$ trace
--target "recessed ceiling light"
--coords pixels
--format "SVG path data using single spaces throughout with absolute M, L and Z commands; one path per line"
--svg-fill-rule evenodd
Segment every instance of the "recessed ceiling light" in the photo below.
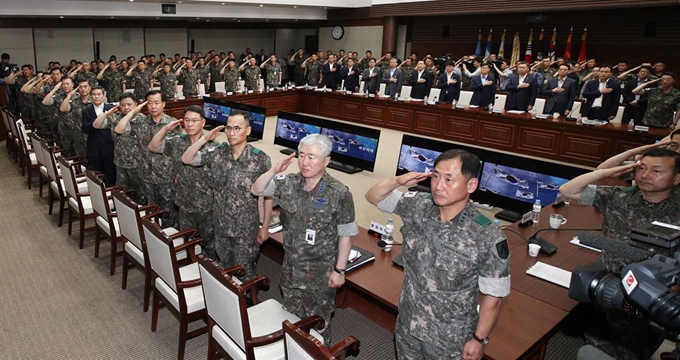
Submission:
M 63 16 L 58 17 L 61 19 L 62 19 L 65 17 Z
M 181 2 L 183 1 L 178 1 L 179 4 L 183 3 Z
M 259 7 L 264 7 L 264 5 L 262 4 L 260 4 Z
M 297 19 L 293 20 L 296 22 L 299 20 Z
M 112 19 L 116 17 L 112 16 L 111 16 Z
M 199 17 L 195 18 L 198 20 L 201 18 Z
M 206 22 L 209 22 L 211 20 L 206 20 Z
M 233 18 L 233 20 L 238 20 L 235 18 Z
M 221 3 L 221 5 L 225 5 L 225 3 Z
M 134 2 L 134 0 L 129 0 L 130 2 Z
M 324 7 L 324 9 L 328 9 L 328 7 Z
M 293 6 L 293 8 L 297 8 L 297 6 Z
M 238 20 L 239 24 L 241 21 L 242 20 Z

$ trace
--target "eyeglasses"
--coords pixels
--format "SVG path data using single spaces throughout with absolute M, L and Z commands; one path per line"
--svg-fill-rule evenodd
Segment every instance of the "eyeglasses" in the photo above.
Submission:
M 243 129 L 241 127 L 237 126 L 236 127 L 226 126 L 225 128 L 225 132 L 232 132 L 236 134 L 241 133 L 239 132 Z
M 184 119 L 182 120 L 186 123 L 192 124 L 195 124 L 201 121 L 201 119 Z

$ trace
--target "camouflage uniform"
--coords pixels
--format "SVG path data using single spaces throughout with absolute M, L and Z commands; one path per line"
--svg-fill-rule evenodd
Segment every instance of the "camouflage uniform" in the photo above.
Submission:
M 214 188 L 215 204 L 215 247 L 221 266 L 228 267 L 238 264 L 243 266 L 245 270 L 244 281 L 257 276 L 256 267 L 260 246 L 257 240 L 257 236 L 259 229 L 259 221 L 258 198 L 251 194 L 250 188 L 256 179 L 271 167 L 270 157 L 260 150 L 248 144 L 237 160 L 233 158 L 232 148 L 227 143 L 222 143 L 217 146 L 203 147 L 194 160 L 193 166 L 204 165 L 211 177 Z
M 266 84 L 270 87 L 278 87 L 280 84 L 279 80 L 279 76 L 282 70 L 281 66 L 278 62 L 273 64 L 269 62 L 265 65 L 266 75 Z
M 323 64 L 319 61 L 315 62 L 311 62 L 307 63 L 306 67 L 307 71 L 307 83 L 311 86 L 318 86 L 320 82 L 320 77 Z
M 81 95 L 77 93 L 71 98 L 70 105 L 70 110 L 64 114 L 64 120 L 60 122 L 60 132 L 63 124 L 66 124 L 64 135 L 67 138 L 62 140 L 62 142 L 69 141 L 68 146 L 71 150 L 73 155 L 76 155 L 84 157 L 86 156 L 87 134 L 82 131 L 82 109 L 93 102 L 89 96 L 87 102 L 83 103 Z
M 295 84 L 296 86 L 300 86 L 304 85 L 304 70 L 301 66 L 304 60 L 306 60 L 301 57 L 296 55 L 294 59 L 295 59 L 294 64 L 294 74 Z
M 401 230 L 403 237 L 404 277 L 395 332 L 397 354 L 400 359 L 413 358 L 438 359 L 445 358 L 461 358 L 464 344 L 471 339 L 479 318 L 477 309 L 479 291 L 487 296 L 506 297 L 510 291 L 510 280 L 509 276 L 510 256 L 507 240 L 502 230 L 483 215 L 470 203 L 454 218 L 444 223 L 440 222 L 440 208 L 432 202 L 431 194 L 411 192 L 404 194 L 396 190 L 378 205 L 379 210 L 393 212 L 402 218 L 404 225 Z
M 53 94 L 53 101 L 51 105 L 43 105 L 42 100 L 50 93 L 56 84 L 49 84 L 44 86 L 40 91 L 41 95 L 39 98 L 40 103 L 39 104 L 40 107 L 39 116 L 42 120 L 44 128 L 49 130 L 59 143 L 60 142 L 58 130 L 57 116 L 59 111 L 59 105 L 65 96 L 63 92 L 60 88 Z
M 198 96 L 198 87 L 197 83 L 199 80 L 199 73 L 195 68 L 190 71 L 186 69 L 182 69 L 178 78 L 182 82 L 183 86 L 183 94 L 186 98 L 186 96 Z
M 21 89 L 28 81 L 34 77 L 28 78 L 22 75 L 18 75 L 12 80 L 16 90 L 17 104 L 19 105 L 22 118 L 29 119 L 35 122 L 32 112 L 32 108 L 30 104 L 29 94 L 23 93 Z
M 412 66 L 402 66 L 401 68 L 403 81 L 403 85 L 407 85 L 408 86 L 410 84 L 411 76 L 416 67 Z
M 541 67 L 534 72 L 541 74 L 542 78 L 542 83 L 538 84 L 539 88 L 543 88 L 548 82 L 550 79 L 554 77 L 557 72 L 557 70 L 551 67 L 547 69 L 545 69 Z
M 228 92 L 236 92 L 238 89 L 238 81 L 240 74 L 237 68 L 231 69 L 231 70 L 227 67 L 224 71 L 225 91 Z
M 208 81 L 209 73 L 210 75 L 209 68 L 206 66 L 197 66 L 195 70 L 198 74 L 198 78 L 200 81 L 202 85 L 203 83 L 205 87 L 205 91 L 209 92 L 210 91 Z
M 381 73 L 381 77 L 384 72 L 389 71 L 390 67 L 389 65 L 389 61 L 382 61 L 378 64 L 377 64 L 380 69 Z
M 369 68 L 369 59 L 367 58 L 363 58 L 359 63 L 359 69 L 360 69 L 362 73 L 364 70 Z
M 134 69 L 130 77 L 135 84 L 134 92 L 134 96 L 136 100 L 145 100 L 145 94 L 149 91 L 152 80 L 152 73 L 146 71 L 139 71 L 139 69 Z
M 284 308 L 302 318 L 314 315 L 321 315 L 327 323 L 323 334 L 326 345 L 330 343 L 330 318 L 334 309 L 336 289 L 328 287 L 328 280 L 336 264 L 338 252 L 338 237 L 353 236 L 358 235 L 358 228 L 355 222 L 354 202 L 351 193 L 347 187 L 327 173 L 323 175 L 314 189 L 310 191 L 305 191 L 305 179 L 300 173 L 276 176 L 266 189 L 264 196 L 278 196 L 281 209 L 281 220 L 284 230 L 283 237 L 284 257 L 281 275 L 281 286 Z M 306 239 L 308 229 L 315 231 L 313 244 Z
M 584 205 L 592 205 L 599 209 L 604 215 L 602 230 L 605 236 L 626 241 L 630 238 L 630 232 L 632 228 L 649 224 L 653 221 L 658 221 L 675 224 L 680 218 L 680 198 L 674 194 L 658 203 L 652 203 L 645 201 L 638 187 L 602 187 L 588 186 L 581 194 L 580 203 Z M 592 307 L 587 314 L 587 320 L 590 324 L 585 332 L 586 343 L 592 345 L 618 359 L 632 360 L 642 358 L 649 358 L 658 347 L 663 339 L 663 331 L 660 335 L 656 326 L 650 325 L 648 321 L 624 313 L 618 310 L 597 309 Z M 603 250 L 600 259 L 605 265 L 607 271 L 619 277 L 621 268 L 632 261 L 622 258 Z
M 673 123 L 673 112 L 680 110 L 680 90 L 675 88 L 671 88 L 670 92 L 666 93 L 661 87 L 656 87 L 658 88 L 647 89 L 643 92 L 647 97 L 647 110 L 642 120 L 643 125 L 667 128 Z
M 172 160 L 163 154 L 153 153 L 148 150 L 148 146 L 153 137 L 165 126 L 176 119 L 164 113 L 157 124 L 149 114 L 142 120 L 135 123 L 129 123 L 124 134 L 132 136 L 136 139 L 142 155 L 139 160 L 138 171 L 145 188 L 143 192 L 146 195 L 148 203 L 155 203 L 168 212 L 168 217 L 163 219 L 163 226 L 177 226 L 177 213 L 175 209 L 173 188 L 174 176 L 172 169 Z M 168 137 L 176 136 L 180 134 L 180 129 L 174 129 L 168 133 Z
M 120 112 L 116 112 L 105 119 L 101 125 L 101 129 L 110 128 L 113 134 L 114 146 L 114 163 L 116 166 L 116 184 L 135 190 L 135 194 L 132 197 L 135 202 L 139 203 L 143 203 L 147 195 L 145 186 L 140 176 L 139 171 L 140 163 L 148 151 L 141 148 L 135 136 L 129 132 L 122 134 L 117 134 L 114 130 L 120 121 L 125 115 Z M 145 115 L 138 113 L 129 121 L 133 127 L 145 120 Z
M 125 82 L 125 74 L 120 70 L 111 70 L 110 68 L 106 68 L 102 76 L 102 80 L 106 82 L 106 90 L 107 102 L 117 102 L 119 98 L 123 91 L 123 85 Z
M 166 137 L 161 144 L 154 152 L 163 154 L 172 160 L 172 172 L 175 176 L 174 191 L 174 203 L 178 206 L 179 229 L 198 228 L 201 238 L 205 240 L 206 245 L 203 250 L 206 256 L 215 259 L 214 232 L 213 207 L 214 198 L 211 180 L 204 166 L 189 166 L 182 163 L 181 158 L 184 153 L 192 144 L 188 134 L 183 134 Z M 215 147 L 214 141 L 205 144 L 202 148 Z M 228 198 L 227 202 L 234 201 Z
M 90 71 L 86 72 L 88 73 L 82 72 L 78 72 L 75 74 L 75 78 L 76 86 L 79 79 L 83 78 L 87 79 L 90 86 L 90 87 L 94 87 L 98 85 L 97 76 L 98 75 Z
M 222 81 L 222 76 L 220 73 L 220 69 L 221 67 L 219 63 L 211 62 L 208 69 L 210 76 L 210 86 L 209 90 L 210 92 L 214 92 L 216 91 L 215 87 L 215 83 L 221 81 Z
M 245 87 L 249 90 L 253 90 L 257 89 L 258 85 L 258 76 L 261 75 L 261 69 L 257 66 L 251 67 L 246 65 L 244 72 Z
M 161 71 L 156 74 L 156 78 L 160 83 L 160 87 L 163 94 L 165 95 L 166 99 L 174 99 L 176 96 L 175 89 L 176 79 L 177 81 L 176 75 L 172 72 L 166 74 L 164 71 Z

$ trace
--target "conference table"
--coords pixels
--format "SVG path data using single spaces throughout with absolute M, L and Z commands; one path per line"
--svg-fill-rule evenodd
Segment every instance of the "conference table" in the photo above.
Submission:
M 489 359 L 543 359 L 547 342 L 558 326 L 576 306 L 577 302 L 569 298 L 567 289 L 526 274 L 527 268 L 539 261 L 570 271 L 576 267 L 597 260 L 599 253 L 568 243 L 577 233 L 566 228 L 599 229 L 603 217 L 596 208 L 574 205 L 567 205 L 559 208 L 546 207 L 542 210 L 540 223 L 523 228 L 512 223 L 505 231 L 511 251 L 511 294 L 504 298 L 498 320 L 490 336 L 491 342 L 486 346 L 485 357 Z M 390 331 L 394 331 L 403 276 L 403 269 L 391 263 L 393 259 L 401 253 L 401 246 L 394 246 L 391 252 L 382 251 L 377 244 L 379 239 L 368 234 L 367 230 L 362 228 L 359 235 L 353 238 L 353 244 L 375 254 L 375 260 L 347 274 L 345 286 L 339 290 L 336 299 L 336 307 L 351 308 Z M 514 231 L 527 238 L 540 229 L 549 229 L 548 222 L 549 216 L 552 212 L 562 214 L 568 221 L 563 230 L 544 230 L 539 235 L 559 247 L 553 255 L 540 254 L 537 258 L 529 257 L 525 240 Z M 281 233 L 276 233 L 260 248 L 263 254 L 281 263 L 283 254 Z

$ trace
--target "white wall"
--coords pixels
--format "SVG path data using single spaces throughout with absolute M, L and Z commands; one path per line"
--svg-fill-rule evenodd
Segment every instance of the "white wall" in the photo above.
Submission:
M 187 32 L 187 28 L 165 29 L 147 28 L 149 29 L 145 29 L 146 53 L 156 55 L 157 60 L 160 53 L 165 53 L 167 57 L 173 57 L 176 52 L 184 56 L 186 55 L 188 49 Z
M 37 61 L 38 68 L 44 68 L 49 61 L 59 61 L 62 65 L 67 64 L 71 59 L 82 60 L 92 60 L 94 57 L 93 36 L 93 32 L 92 28 L 78 29 L 40 29 L 36 28 L 34 31 L 34 37 Z
M 292 49 L 304 48 L 305 46 L 305 36 L 310 35 L 315 35 L 318 31 L 315 29 L 277 29 L 276 33 L 275 54 L 280 57 L 287 55 L 289 50 Z
M 0 52 L 9 54 L 11 63 L 16 64 L 20 67 L 24 64 L 34 64 L 35 60 L 34 57 L 32 29 L 28 28 L 9 28 L 0 30 Z
M 374 57 L 380 57 L 379 53 L 382 51 L 382 36 L 383 26 L 361 26 L 359 27 L 344 27 L 345 33 L 342 39 L 336 41 L 331 34 L 332 27 L 325 27 L 319 28 L 319 51 L 325 51 L 330 50 L 337 54 L 338 50 L 343 49 L 346 51 L 354 51 L 358 52 L 360 57 L 364 54 L 366 50 L 372 50 Z
M 226 52 L 233 51 L 238 56 L 243 52 L 246 47 L 250 47 L 254 55 L 263 47 L 268 55 L 274 50 L 274 29 L 231 29 L 227 30 L 209 29 L 193 29 L 188 31 L 188 44 L 191 40 L 195 40 L 195 45 L 194 49 L 196 52 L 200 51 L 204 53 L 212 49 L 216 50 L 218 53 L 222 51 Z
M 115 55 L 119 61 L 130 56 L 134 56 L 138 60 L 144 52 L 144 30 L 140 28 L 138 29 L 94 29 L 94 40 L 100 42 L 100 58 L 106 61 L 111 55 Z

